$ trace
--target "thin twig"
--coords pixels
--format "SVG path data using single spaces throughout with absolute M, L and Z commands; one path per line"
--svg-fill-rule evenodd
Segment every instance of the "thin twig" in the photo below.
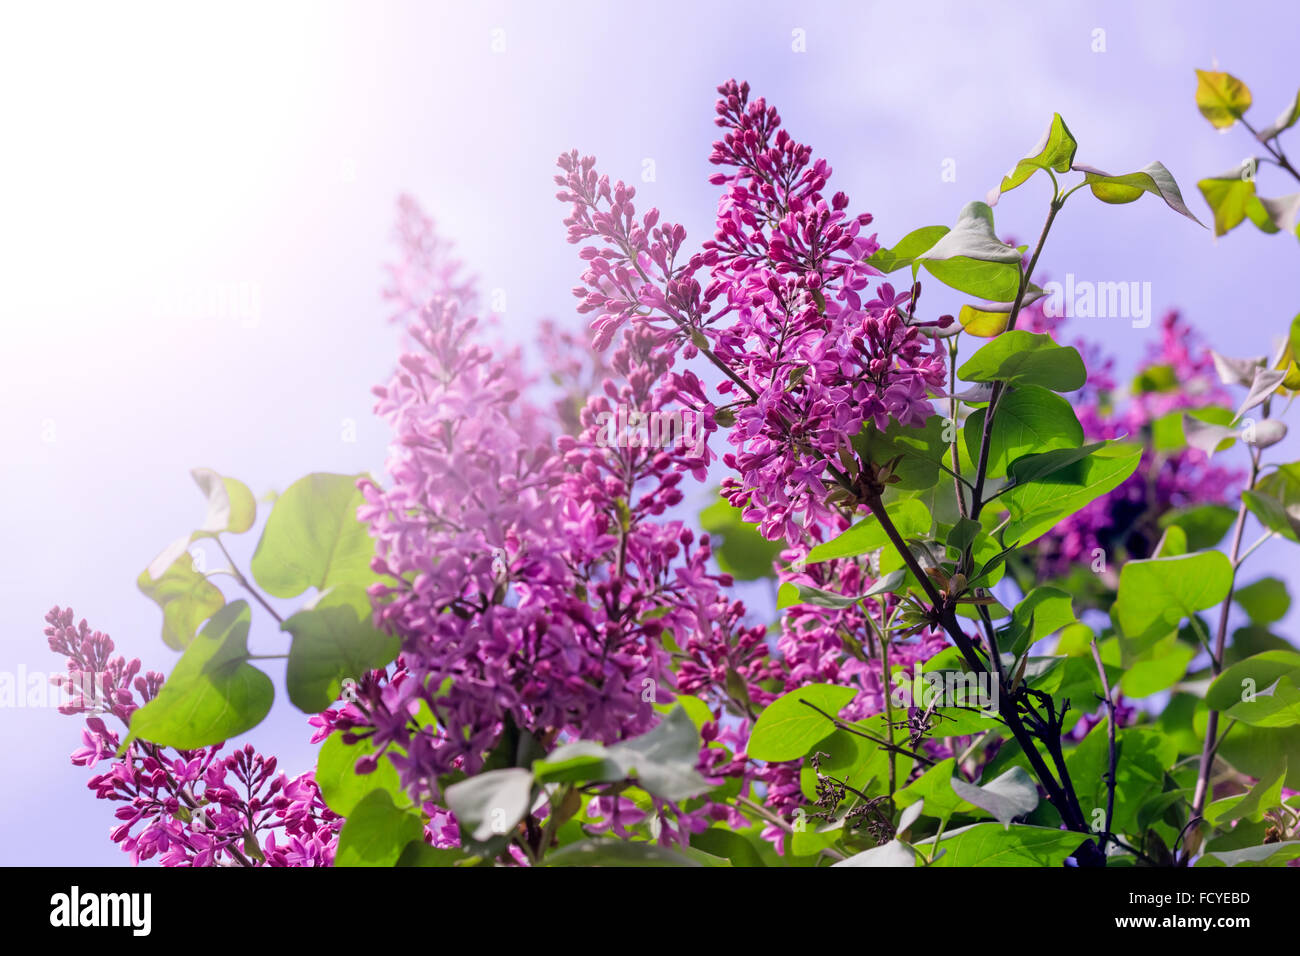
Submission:
M 238 568 L 219 537 L 214 536 L 215 541 L 230 565 L 230 571 L 242 587 L 266 610 L 282 625 L 285 620 L 264 598 L 251 584 Z
M 1102 846 L 1112 839 L 1112 824 L 1117 778 L 1117 759 L 1115 703 L 1110 685 L 1095 637 L 1091 643 L 1092 655 L 1098 671 L 1105 696 L 1104 700 L 1108 714 L 1108 730 L 1109 764 L 1106 778 L 1107 788 L 1107 801 Z

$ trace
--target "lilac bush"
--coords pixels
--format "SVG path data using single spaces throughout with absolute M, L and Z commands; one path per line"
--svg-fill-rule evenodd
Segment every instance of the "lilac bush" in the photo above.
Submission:
M 1248 555 L 1273 538 L 1300 541 L 1300 465 L 1265 461 L 1287 430 L 1275 412 L 1300 383 L 1291 340 L 1275 361 L 1212 354 L 1176 312 L 1129 384 L 1119 381 L 1113 360 L 1057 317 L 1035 276 L 1066 202 L 1130 203 L 1147 195 L 1199 224 L 1163 164 L 1115 176 L 1075 161 L 1079 145 L 1061 117 L 985 198 L 967 204 L 953 226 L 921 226 L 888 246 L 843 192 L 830 192 L 831 166 L 787 131 L 777 110 L 734 79 L 718 87 L 714 234 L 698 244 L 576 149 L 560 155 L 555 180 L 581 266 L 575 294 L 590 335 L 544 323 L 532 348 L 501 344 L 452 248 L 412 198 L 399 201 L 397 259 L 384 295 L 406 333 L 393 374 L 373 392 L 392 437 L 385 476 L 309 474 L 276 498 L 248 569 L 220 569 L 253 603 L 229 600 L 185 553 L 197 541 L 251 530 L 258 507 L 243 483 L 201 468 L 193 474 L 209 504 L 203 525 L 162 553 L 138 582 L 164 613 L 164 639 L 183 654 L 168 679 L 111 656 L 113 643 L 57 607 L 48 618 L 51 649 L 69 658 L 67 684 L 99 687 L 66 709 L 90 715 L 75 764 L 111 766 L 90 782 L 99 797 L 122 803 L 113 837 L 136 860 L 175 865 L 977 865 L 1076 866 L 1285 864 L 1300 857 L 1294 751 L 1300 655 L 1270 629 L 1289 603 L 1280 580 L 1237 581 Z M 249 744 L 222 757 L 223 742 L 250 731 L 272 710 L 272 683 L 256 662 L 283 657 L 289 701 L 307 716 L 320 754 L 315 772 L 289 779 Z M 1031 248 L 997 237 L 993 206 L 1029 182 L 1052 190 L 1041 235 Z M 285 655 L 253 655 L 246 644 L 254 605 L 290 637 Z M 1243 111 L 1234 86 L 1208 73 L 1197 101 L 1213 122 Z M 922 289 L 934 281 L 974 300 L 955 316 L 924 311 Z M 127 727 L 126 738 L 106 727 L 100 708 Z M 269 599 L 297 601 L 287 617 Z M 531 372 L 540 353 L 552 379 Z

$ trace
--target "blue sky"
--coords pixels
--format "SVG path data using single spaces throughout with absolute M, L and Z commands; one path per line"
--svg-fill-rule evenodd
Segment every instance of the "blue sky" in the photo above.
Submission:
M 1080 142 L 1079 162 L 1123 173 L 1159 158 L 1175 174 L 1194 212 L 1209 219 L 1194 182 L 1240 163 L 1252 144 L 1240 129 L 1218 136 L 1194 110 L 1194 69 L 1216 63 L 1251 83 L 1261 121 L 1271 121 L 1300 85 L 1294 58 L 1300 6 L 1266 2 L 1237 20 L 1212 3 L 782 3 L 658 2 L 654 4 L 224 4 L 201 8 L 6 5 L 0 23 L 0 119 L 12 134 L 0 162 L 0 310 L 7 346 L 0 354 L 0 424 L 5 440 L 0 669 L 57 671 L 40 631 L 50 605 L 69 605 L 152 669 L 169 670 L 176 656 L 160 643 L 160 612 L 134 588 L 135 576 L 164 545 L 199 521 L 203 504 L 187 470 L 204 465 L 243 479 L 260 495 L 311 471 L 381 470 L 388 433 L 370 414 L 369 386 L 386 378 L 398 346 L 379 293 L 396 195 L 410 190 L 434 215 L 487 289 L 505 292 L 507 334 L 523 341 L 543 315 L 574 322 L 570 291 L 579 272 L 550 179 L 555 155 L 571 147 L 598 155 L 603 171 L 636 182 L 640 200 L 685 225 L 696 242 L 708 233 L 717 191 L 708 184 L 714 86 L 730 76 L 747 79 L 835 169 L 834 181 L 889 242 L 920 225 L 950 222 L 1035 142 L 1058 110 Z M 1154 199 L 1108 208 L 1081 194 L 1064 211 L 1043 260 L 1043 271 L 1097 281 L 1150 282 L 1157 311 L 1179 305 L 1214 347 L 1231 354 L 1265 353 L 1296 311 L 1297 242 L 1242 229 L 1219 242 Z M 121 864 L 126 858 L 107 840 L 112 808 L 95 802 L 66 755 L 79 741 L 78 720 L 28 707 L 6 715 L 0 788 L 0 862 Z M 306 722 L 282 697 L 269 722 L 249 737 L 295 772 L 312 766 Z M 1047 198 L 1035 182 L 997 206 L 999 233 L 1036 236 Z M 1130 366 L 1159 332 L 1101 318 L 1084 330 Z M 1281 545 L 1260 550 L 1253 567 L 1300 584 Z M 266 619 L 254 620 L 254 645 L 269 651 L 279 638 Z M 1261 193 L 1296 191 L 1264 171 Z M 253 537 L 232 547 L 246 563 Z

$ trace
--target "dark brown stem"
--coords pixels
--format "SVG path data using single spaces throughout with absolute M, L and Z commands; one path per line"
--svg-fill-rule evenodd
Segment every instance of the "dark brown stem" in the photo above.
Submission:
M 957 499 L 959 514 L 963 517 L 968 517 L 968 508 L 962 486 L 963 482 L 961 475 L 960 458 L 957 442 L 956 424 L 958 401 L 953 395 L 953 391 L 957 377 L 956 368 L 957 350 L 954 339 L 949 348 L 949 398 L 950 424 L 954 431 L 954 440 L 951 447 L 951 458 L 955 492 Z
M 1091 641 L 1092 655 L 1097 668 L 1105 696 L 1104 701 L 1108 715 L 1108 735 L 1109 757 L 1107 780 L 1107 802 L 1103 833 L 1101 843 L 1103 847 L 1112 839 L 1112 825 L 1116 786 L 1118 753 L 1116 742 L 1116 723 L 1114 698 L 1096 640 Z
M 1272 156 L 1275 162 L 1279 167 L 1288 171 L 1296 180 L 1300 182 L 1300 172 L 1291 163 L 1282 150 L 1279 142 L 1276 148 L 1268 142 L 1259 140 L 1258 131 L 1243 117 L 1238 117 L 1241 123 Z
M 951 607 L 941 596 L 918 563 L 890 518 L 878 494 L 867 496 L 864 502 L 880 523 L 887 536 L 929 599 L 941 624 L 970 666 L 978 673 L 989 673 L 989 669 L 981 659 L 972 641 L 964 632 Z M 1077 808 L 1077 802 L 1058 782 L 1039 752 L 1033 736 L 1025 725 L 1014 697 L 999 683 L 998 705 L 999 714 L 1026 756 L 1052 804 L 1059 812 L 1068 829 L 1083 833 L 1088 833 L 1086 822 Z

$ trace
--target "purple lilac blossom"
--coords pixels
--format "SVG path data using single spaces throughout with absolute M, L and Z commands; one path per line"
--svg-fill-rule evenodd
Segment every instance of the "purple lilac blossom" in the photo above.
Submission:
M 191 751 L 177 750 L 134 739 L 119 758 L 120 736 L 100 715 L 110 715 L 128 727 L 132 712 L 154 698 L 165 681 L 157 672 L 140 673 L 140 661 L 113 655 L 114 643 L 106 634 L 91 630 L 84 619 L 75 625 L 72 609 L 53 608 L 46 616 L 49 649 L 67 658 L 67 673 L 54 680 L 70 701 L 59 709 L 64 714 L 87 714 L 81 747 L 71 755 L 73 765 L 95 767 L 108 760 L 108 767 L 87 782 L 98 798 L 120 803 L 110 836 L 135 863 L 156 857 L 163 866 L 331 866 L 343 820 L 324 804 L 311 772 L 291 778 L 277 771 L 277 758 L 260 755 L 251 745 L 223 755 L 222 744 Z

